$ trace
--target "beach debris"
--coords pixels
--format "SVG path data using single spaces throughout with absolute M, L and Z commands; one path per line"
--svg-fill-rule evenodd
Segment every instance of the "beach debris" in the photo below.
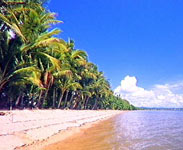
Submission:
M 0 112 L 0 116 L 3 116 L 7 113 L 4 112 Z

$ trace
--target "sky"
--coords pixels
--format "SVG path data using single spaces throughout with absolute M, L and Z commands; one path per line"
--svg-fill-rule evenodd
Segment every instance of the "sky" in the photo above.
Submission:
M 94 62 L 105 75 L 110 82 L 113 90 L 118 95 L 129 100 L 133 104 L 136 106 L 161 107 L 183 107 L 183 24 L 183 0 L 91 0 L 51 0 L 48 5 L 50 11 L 57 13 L 57 18 L 65 23 L 54 26 L 59 28 L 63 31 L 60 36 L 62 38 L 66 40 L 69 38 L 75 40 L 76 48 L 87 51 L 90 61 Z

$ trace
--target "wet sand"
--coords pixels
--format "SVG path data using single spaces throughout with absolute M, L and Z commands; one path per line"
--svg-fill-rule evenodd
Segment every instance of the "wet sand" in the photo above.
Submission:
M 111 143 L 110 139 L 113 139 L 114 133 L 113 131 L 115 130 L 113 124 L 115 119 L 115 115 L 114 117 L 95 123 L 94 124 L 81 127 L 79 131 L 65 139 L 55 143 L 49 145 L 42 148 L 41 150 L 87 150 L 109 150 L 113 149 L 114 143 Z
M 81 110 L 83 111 L 75 110 L 25 110 L 21 111 L 20 110 L 16 111 L 1 111 L 6 114 L 0 116 L 0 144 L 0 149 L 12 150 L 16 148 L 16 149 L 35 150 L 41 149 L 48 145 L 56 143 L 70 137 L 75 134 L 79 133 L 82 129 L 86 129 L 92 126 L 92 124 L 106 119 L 114 116 L 118 114 L 123 113 L 122 111 L 104 110 L 95 111 L 91 110 Z

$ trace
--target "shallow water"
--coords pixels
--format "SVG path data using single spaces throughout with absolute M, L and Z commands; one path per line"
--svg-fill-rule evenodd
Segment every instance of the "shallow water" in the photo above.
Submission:
M 81 133 L 77 134 L 70 138 L 58 144 L 54 149 L 61 150 L 183 150 L 183 111 L 133 111 L 131 112 L 124 113 L 108 120 L 102 122 L 88 129 L 81 132 Z

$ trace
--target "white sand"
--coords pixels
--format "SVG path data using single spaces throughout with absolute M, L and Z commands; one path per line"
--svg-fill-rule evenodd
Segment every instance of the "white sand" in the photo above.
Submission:
M 4 112 L 7 114 L 3 116 L 0 116 L 0 150 L 12 150 L 18 147 L 25 145 L 30 144 L 38 140 L 44 140 L 58 133 L 63 130 L 65 130 L 71 127 L 77 127 L 82 125 L 86 123 L 94 122 L 108 118 L 120 113 L 122 111 L 104 110 L 95 111 L 93 110 L 17 110 L 13 111 L 0 111 L 0 112 Z

